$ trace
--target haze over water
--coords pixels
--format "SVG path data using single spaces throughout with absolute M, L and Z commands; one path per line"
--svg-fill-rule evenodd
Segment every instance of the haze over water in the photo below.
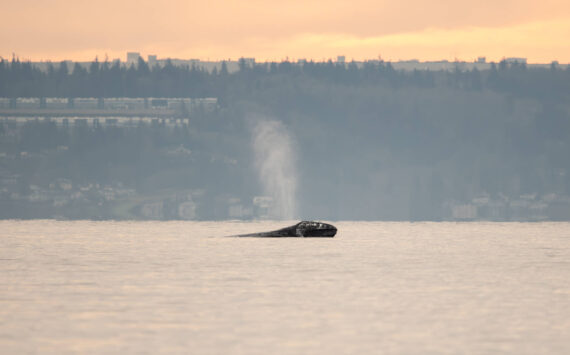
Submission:
M 301 239 L 223 238 L 227 235 L 268 230 L 285 225 L 289 222 L 134 222 L 0 221 L 0 353 L 151 353 L 164 352 L 209 354 L 328 353 L 463 353 L 562 354 L 570 352 L 570 268 L 570 223 L 390 223 L 338 222 L 339 233 L 332 239 Z

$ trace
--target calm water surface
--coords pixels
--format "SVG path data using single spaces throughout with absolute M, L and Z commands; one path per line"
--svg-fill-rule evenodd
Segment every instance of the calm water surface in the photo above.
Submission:
M 1 221 L 0 232 L 0 354 L 45 353 L 123 353 L 266 354 L 451 353 L 570 354 L 570 223 L 389 223 L 335 222 L 340 231 L 335 239 L 297 239 L 223 238 L 224 235 L 263 231 L 293 224 L 286 222 L 127 222 Z

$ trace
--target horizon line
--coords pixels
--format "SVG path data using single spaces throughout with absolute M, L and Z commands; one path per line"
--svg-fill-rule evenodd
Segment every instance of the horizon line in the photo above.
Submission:
M 516 61 L 520 63 L 544 65 L 553 64 L 570 65 L 570 63 L 564 63 L 554 59 L 547 62 L 529 62 L 527 57 L 502 56 L 500 60 L 487 60 L 487 56 L 480 56 L 474 59 L 470 60 L 459 58 L 455 58 L 451 60 L 443 58 L 436 60 L 424 60 L 417 58 L 401 58 L 395 59 L 391 58 L 387 59 L 383 58 L 366 58 L 364 59 L 350 58 L 350 60 L 344 55 L 339 55 L 335 58 L 331 57 L 318 60 L 313 58 L 299 57 L 291 57 L 287 56 L 279 60 L 267 59 L 265 58 L 258 61 L 255 57 L 249 56 L 243 56 L 236 58 L 231 57 L 222 59 L 200 58 L 163 57 L 154 59 L 157 61 L 165 61 L 169 60 L 178 61 L 192 61 L 208 63 L 238 62 L 242 59 L 251 60 L 255 63 L 281 63 L 285 62 L 296 63 L 302 62 L 313 63 L 327 63 L 332 61 L 333 63 L 370 62 L 375 62 L 396 63 L 400 62 L 423 63 L 471 63 L 486 64 L 499 63 L 503 61 L 513 62 Z M 110 59 L 106 55 L 102 61 L 97 54 L 92 60 L 56 59 L 45 59 L 35 60 L 19 56 L 14 52 L 10 59 L 0 55 L 0 61 L 11 61 L 15 59 L 21 62 L 40 63 L 59 63 L 63 62 L 84 63 L 92 63 L 97 61 L 100 63 L 112 63 L 118 61 L 126 64 L 134 62 L 124 58 L 116 58 Z M 148 57 L 155 54 L 147 54 L 146 59 L 138 52 L 125 52 L 128 53 L 139 53 L 139 57 L 146 63 L 150 61 Z M 339 60 L 341 56 L 343 59 Z M 483 61 L 478 60 L 483 59 Z

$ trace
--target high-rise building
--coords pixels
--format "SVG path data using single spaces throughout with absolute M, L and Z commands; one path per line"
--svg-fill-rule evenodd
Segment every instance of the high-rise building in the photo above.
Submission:
M 127 52 L 127 64 L 137 64 L 140 57 L 140 53 L 138 52 Z
M 527 58 L 521 57 L 508 57 L 510 58 L 505 58 L 505 61 L 510 64 L 515 63 L 522 64 L 526 64 L 527 62 Z

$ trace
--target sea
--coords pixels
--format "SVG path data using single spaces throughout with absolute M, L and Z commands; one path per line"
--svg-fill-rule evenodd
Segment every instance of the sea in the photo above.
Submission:
M 295 221 L 209 222 L 0 220 L 0 354 L 153 354 L 162 353 L 185 354 L 570 354 L 570 223 L 502 223 L 482 222 L 444 223 L 370 222 L 348 221 L 331 222 L 339 229 L 336 238 L 233 238 L 228 235 L 265 231 L 292 225 Z

